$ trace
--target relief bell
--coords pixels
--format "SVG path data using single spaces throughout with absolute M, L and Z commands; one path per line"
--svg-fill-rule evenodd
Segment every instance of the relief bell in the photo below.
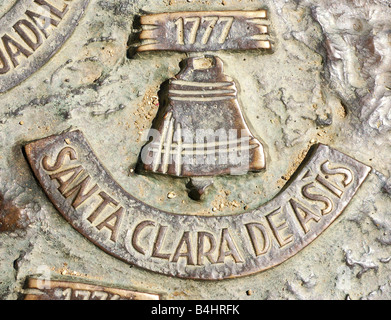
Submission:
M 209 56 L 202 58 L 189 58 L 185 60 L 181 72 L 169 81 L 166 87 L 162 88 L 160 108 L 153 124 L 150 134 L 151 140 L 141 151 L 141 166 L 144 171 L 180 177 L 209 177 L 221 175 L 241 175 L 251 172 L 258 172 L 266 168 L 265 155 L 263 145 L 251 133 L 242 114 L 238 100 L 238 94 L 235 82 L 229 77 L 224 74 L 222 60 L 214 56 Z

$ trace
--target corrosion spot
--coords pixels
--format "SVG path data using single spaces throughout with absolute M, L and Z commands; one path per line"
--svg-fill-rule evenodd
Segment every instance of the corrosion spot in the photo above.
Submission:
M 23 221 L 22 213 L 20 209 L 15 206 L 10 202 L 5 200 L 3 195 L 0 192 L 0 232 L 10 232 L 14 231 L 18 229 L 25 229 L 25 224 Z

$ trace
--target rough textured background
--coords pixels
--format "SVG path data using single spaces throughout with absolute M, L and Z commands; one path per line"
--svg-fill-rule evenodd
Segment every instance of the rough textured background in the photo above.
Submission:
M 216 1 L 164 0 L 116 1 L 92 0 L 76 31 L 59 52 L 39 71 L 19 86 L 0 96 L 0 299 L 15 299 L 19 297 L 26 277 L 50 270 L 53 276 L 68 275 L 98 283 L 159 293 L 166 299 L 391 299 L 391 221 L 389 214 L 391 199 L 390 161 L 391 147 L 391 5 L 387 0 L 299 1 L 268 0 Z M 277 268 L 247 278 L 218 282 L 207 282 L 173 279 L 129 266 L 102 252 L 76 232 L 54 209 L 33 177 L 21 149 L 26 142 L 61 132 L 75 127 L 82 130 L 102 162 L 123 187 L 142 201 L 171 212 L 208 215 L 217 214 L 239 214 L 259 206 L 275 196 L 295 171 L 311 145 L 322 142 L 372 166 L 375 170 L 339 220 L 311 245 L 292 259 Z M 128 49 L 134 37 L 132 32 L 135 15 L 150 12 L 193 10 L 259 9 L 269 8 L 275 53 L 266 55 L 259 52 L 217 53 L 225 64 L 225 73 L 235 79 L 238 85 L 242 108 L 252 132 L 267 145 L 268 168 L 266 172 L 245 177 L 218 178 L 201 203 L 189 199 L 185 186 L 186 180 L 152 176 L 138 176 L 132 172 L 142 145 L 142 132 L 150 127 L 158 108 L 157 93 L 162 82 L 178 73 L 180 60 L 186 58 L 186 54 L 164 53 L 132 55 Z M 166 196 L 172 191 L 178 196 L 170 199 Z M 13 1 L 0 1 L 5 6 Z

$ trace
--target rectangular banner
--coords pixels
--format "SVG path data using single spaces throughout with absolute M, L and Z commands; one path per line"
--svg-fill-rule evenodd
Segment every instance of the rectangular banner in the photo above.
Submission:
M 103 287 L 103 286 L 77 282 L 41 279 L 30 278 L 27 282 L 26 294 L 24 300 L 42 300 L 46 301 L 51 300 L 158 300 L 160 299 L 159 295 L 116 288 Z
M 266 10 L 259 10 L 257 11 L 222 11 L 200 12 L 183 12 L 156 14 L 143 16 L 141 18 L 142 31 L 140 35 L 141 45 L 138 49 L 138 52 L 151 51 L 168 51 L 191 52 L 231 50 L 271 49 L 271 43 L 269 39 L 269 30 Z

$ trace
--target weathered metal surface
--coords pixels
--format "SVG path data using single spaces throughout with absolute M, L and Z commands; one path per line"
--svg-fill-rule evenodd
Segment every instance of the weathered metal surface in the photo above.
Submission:
M 391 200 L 390 132 L 391 124 L 390 112 L 391 29 L 389 1 L 309 0 L 292 1 L 274 0 L 210 0 L 206 1 L 170 0 L 113 1 L 90 1 L 73 34 L 39 70 L 15 87 L 13 81 L 3 83 L 13 89 L 0 92 L 0 299 L 17 299 L 22 295 L 26 278 L 46 270 L 49 280 L 72 274 L 76 281 L 122 288 L 132 288 L 138 292 L 159 292 L 162 299 L 391 299 L 390 265 L 391 226 L 389 212 Z M 183 67 L 179 62 L 209 54 L 213 51 L 224 64 L 225 74 L 233 78 L 241 111 L 250 132 L 264 147 L 266 169 L 237 176 L 232 175 L 182 178 L 164 174 L 139 174 L 136 170 L 140 152 L 147 142 L 144 138 L 165 101 L 158 100 L 159 89 L 164 81 L 174 78 Z M 222 250 L 228 254 L 229 244 L 226 228 L 242 260 L 263 251 L 262 232 L 255 224 L 243 228 L 243 217 L 251 215 L 258 210 L 261 215 L 244 223 L 262 222 L 269 233 L 275 252 L 279 253 L 277 240 L 264 216 L 267 206 L 284 196 L 304 175 L 302 163 L 309 149 L 320 143 L 374 168 L 340 217 L 319 237 L 294 257 L 267 271 L 227 281 L 196 281 L 162 275 L 162 264 L 168 273 L 185 275 L 194 272 L 222 272 L 215 277 L 221 278 L 239 265 L 232 256 L 225 257 L 227 264 L 211 264 L 208 256 L 209 244 L 217 243 L 210 259 L 215 263 L 220 257 L 221 238 L 225 239 Z M 143 268 L 130 265 L 97 248 L 60 216 L 33 175 L 21 150 L 28 142 L 80 128 L 94 152 L 125 192 L 145 205 L 138 211 L 122 204 L 123 197 L 112 197 L 119 205 L 109 204 L 89 230 L 96 235 L 98 226 L 121 206 L 127 211 L 123 214 L 134 226 L 123 220 L 124 228 L 139 226 L 134 249 L 132 229 L 126 242 L 134 258 L 144 264 Z M 268 26 L 268 34 L 259 36 L 271 43 L 272 50 L 225 50 L 218 46 L 218 31 L 229 27 L 219 18 L 203 50 L 199 44 L 205 36 L 206 27 L 216 19 L 201 17 L 195 44 L 202 51 L 140 52 L 132 55 L 137 48 L 132 45 L 141 32 L 151 28 L 136 23 L 141 14 L 156 13 L 166 17 L 179 12 L 259 11 L 260 7 L 268 12 L 261 24 Z M 286 201 L 287 213 L 271 217 L 277 228 L 287 216 L 303 237 L 305 232 L 295 213 L 295 208 L 305 217 L 296 200 L 315 213 L 330 208 L 327 199 L 309 200 L 319 189 L 300 188 Z M 57 30 L 62 33 L 69 11 L 57 27 L 51 25 L 49 37 L 27 59 L 22 53 L 16 57 L 20 64 L 15 70 L 28 73 Z M 4 17 L 21 3 L 40 7 L 33 1 L 0 0 L 0 17 Z M 193 261 L 197 264 L 199 248 L 204 248 L 204 266 L 186 266 L 187 230 Z M 338 190 L 314 176 L 306 184 L 327 185 L 333 192 L 321 189 L 333 203 L 338 203 Z M 197 25 L 183 19 L 183 41 L 188 49 Z M 189 229 L 182 221 L 213 221 L 214 217 L 219 222 L 200 232 L 201 247 L 198 243 L 200 223 Z M 87 214 L 87 209 L 104 201 L 95 194 L 75 211 Z M 326 218 L 331 220 L 332 211 L 318 222 L 310 221 L 308 239 L 315 228 L 323 229 Z M 65 2 L 70 8 L 81 1 L 46 0 L 61 11 Z M 110 244 L 111 229 L 102 225 L 99 241 Z M 76 216 L 76 228 L 89 227 L 86 219 Z M 339 188 L 344 175 L 331 175 L 332 183 Z M 181 24 L 179 20 L 168 37 L 175 40 Z M 170 216 L 180 217 L 179 226 L 171 227 Z M 48 179 L 59 198 L 58 181 Z M 148 221 L 141 218 L 151 208 L 155 208 Z M 12 23 L 6 25 L 13 36 L 18 37 Z M 20 10 L 14 22 L 20 21 L 26 11 Z M 76 194 L 61 203 L 67 208 Z M 0 47 L 8 60 L 9 56 L 0 38 Z M 279 232 L 289 239 L 290 228 Z M 27 50 L 34 51 L 27 43 L 19 41 Z M 57 149 L 47 161 L 55 161 Z M 169 260 L 152 257 L 156 243 L 155 254 Z M 269 260 L 266 254 L 256 261 Z M 108 225 L 115 229 L 115 218 Z M 253 246 L 252 237 L 259 239 Z M 176 251 L 181 243 L 179 257 Z M 158 42 L 166 43 L 163 36 Z M 347 164 L 337 162 L 336 167 Z
M 258 11 L 222 11 L 200 12 L 180 12 L 149 15 L 141 17 L 141 26 L 143 30 L 140 35 L 141 45 L 136 49 L 140 52 L 149 51 L 166 51 L 197 52 L 229 50 L 271 49 L 271 42 L 269 36 L 269 23 L 266 10 L 260 10 Z
M 29 278 L 31 279 L 28 279 L 25 291 L 30 292 L 25 295 L 24 300 L 102 300 L 159 300 L 159 296 L 155 294 L 151 294 L 122 289 L 105 287 L 101 286 L 75 282 Z
M 9 90 L 20 83 L 43 66 L 60 48 L 73 32 L 84 12 L 89 0 L 58 1 L 34 0 L 17 0 L 11 8 L 0 17 L 0 36 L 1 40 L 0 49 L 0 93 Z
M 371 170 L 368 166 L 322 144 L 316 148 L 308 161 L 288 184 L 283 192 L 272 201 L 256 210 L 238 216 L 210 217 L 189 216 L 165 212 L 141 202 L 121 188 L 98 160 L 80 131 L 74 131 L 57 136 L 53 136 L 27 145 L 26 152 L 33 170 L 44 190 L 56 207 L 74 228 L 108 253 L 127 262 L 152 271 L 183 278 L 213 280 L 231 278 L 260 272 L 280 264 L 293 256 L 313 241 L 341 214 Z
M 262 144 L 252 135 L 245 121 L 238 102 L 237 89 L 234 81 L 223 73 L 223 62 L 218 57 L 208 56 L 197 58 L 190 58 L 183 62 L 183 67 L 181 71 L 175 78 L 170 80 L 167 88 L 161 88 L 160 109 L 154 123 L 154 127 L 149 134 L 153 139 L 142 150 L 140 158 L 143 169 L 148 171 L 182 177 L 227 175 L 232 174 L 238 175 L 262 171 L 266 166 L 266 158 Z

